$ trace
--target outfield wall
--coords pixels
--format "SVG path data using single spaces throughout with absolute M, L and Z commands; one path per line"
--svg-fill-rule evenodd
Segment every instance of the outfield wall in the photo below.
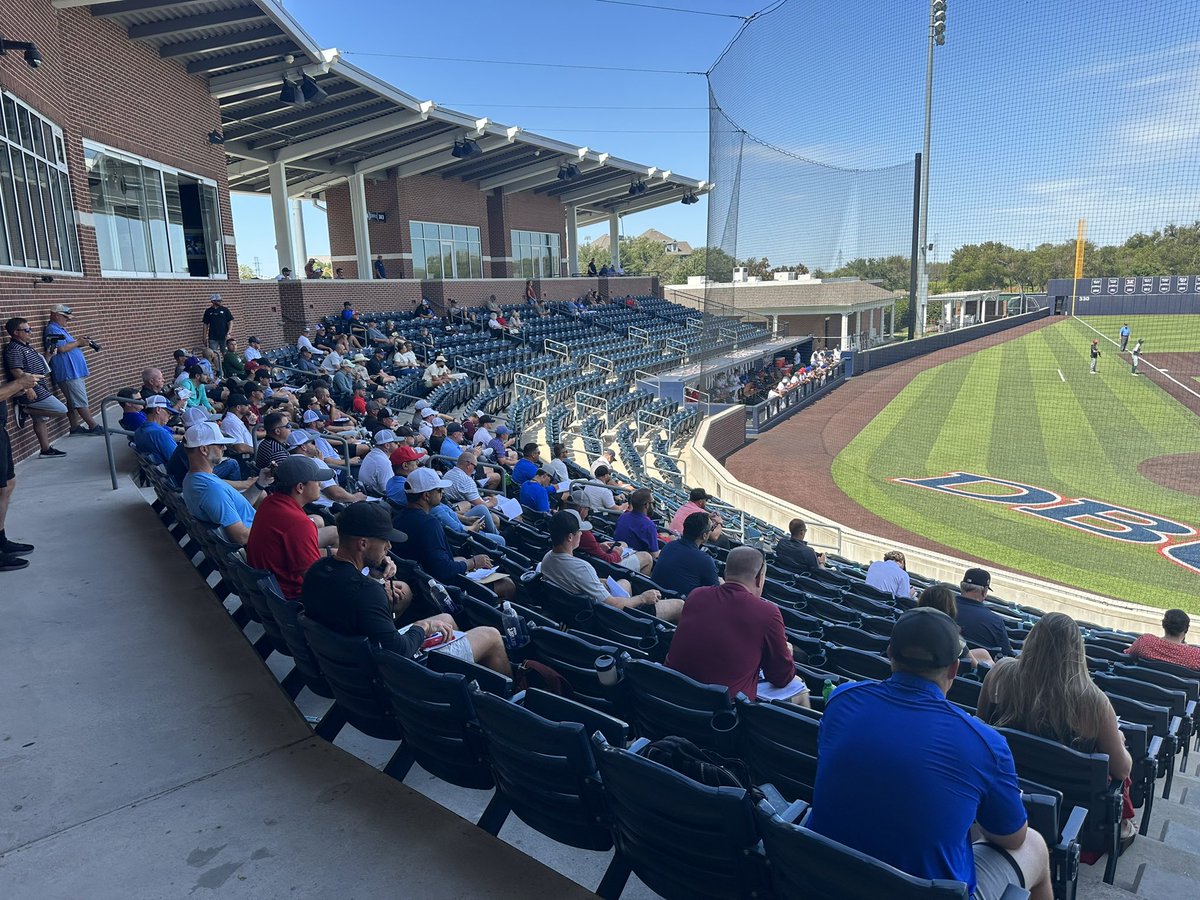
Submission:
M 761 490 L 741 482 L 725 469 L 714 452 L 717 436 L 724 430 L 726 417 L 745 415 L 739 406 L 703 419 L 696 434 L 681 452 L 691 486 L 703 488 L 730 504 L 785 530 L 790 519 L 801 518 L 809 524 L 809 542 L 821 549 L 828 549 L 858 561 L 879 560 L 887 550 L 899 549 L 904 553 L 911 570 L 956 585 L 970 563 L 958 558 L 846 528 L 815 512 L 785 502 Z M 1158 634 L 1163 611 L 1043 581 L 1023 574 L 991 567 L 993 592 L 1003 599 L 1051 611 L 1061 611 L 1075 618 L 1103 626 Z
M 903 341 L 854 354 L 854 372 L 861 375 L 872 370 L 898 363 L 939 350 L 959 345 L 1049 316 L 1052 310 L 1048 308 L 1020 315 L 1007 317 L 968 327 L 908 341 Z
M 1200 314 L 1200 279 L 1184 277 L 1177 280 L 1192 289 L 1176 293 L 1159 292 L 1160 282 L 1174 283 L 1178 281 L 1170 276 L 1155 280 L 1144 278 L 1083 280 L 1077 285 L 1069 279 L 1059 279 L 1048 281 L 1047 290 L 1052 306 L 1068 314 L 1074 304 L 1076 314 L 1082 316 L 1122 316 Z M 1072 296 L 1072 290 L 1079 292 Z

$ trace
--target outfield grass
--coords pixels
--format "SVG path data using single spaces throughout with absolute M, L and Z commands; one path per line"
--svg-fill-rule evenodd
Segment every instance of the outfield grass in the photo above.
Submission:
M 1081 316 L 1079 320 L 1090 325 L 1119 343 L 1119 332 L 1123 323 L 1128 322 L 1131 329 L 1129 347 L 1140 338 L 1144 340 L 1143 352 L 1147 353 L 1162 352 L 1200 352 L 1200 316 L 1149 315 L 1128 317 L 1110 316 Z
M 1138 473 L 1139 462 L 1159 455 L 1200 452 L 1200 420 L 1148 379 L 1131 377 L 1128 365 L 1110 344 L 1096 377 L 1089 374 L 1089 346 L 1094 334 L 1079 321 L 1066 320 L 924 372 L 910 383 L 836 458 L 832 472 L 839 487 L 866 509 L 919 535 L 1011 569 L 1144 604 L 1200 612 L 1200 577 L 1160 556 L 1153 547 L 1124 544 L 984 502 L 955 497 L 889 481 L 896 477 L 921 478 L 961 470 L 1039 486 L 1073 498 L 1094 498 L 1200 527 L 1200 499 L 1156 485 Z M 1146 336 L 1147 351 L 1174 352 L 1200 349 L 1200 316 L 1133 317 L 1133 337 Z M 1115 339 L 1122 320 L 1095 316 L 1091 324 Z

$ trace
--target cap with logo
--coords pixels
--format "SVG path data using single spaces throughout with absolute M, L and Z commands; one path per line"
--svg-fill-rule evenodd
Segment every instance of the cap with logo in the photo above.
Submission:
M 406 541 L 408 536 L 393 527 L 390 514 L 384 504 L 367 501 L 359 501 L 346 506 L 336 518 L 339 536 L 348 537 L 376 538 L 398 543 Z
M 72 315 L 72 308 L 66 304 L 57 304 L 52 307 L 52 312 L 58 314 L 65 316 L 69 319 Z
M 464 432 L 463 425 L 456 423 L 451 423 L 447 428 L 447 434 L 450 435 L 456 434 L 460 434 Z
M 185 428 L 198 424 L 209 421 L 208 414 L 203 408 L 197 407 L 185 409 L 182 415 L 182 421 Z
M 274 484 L 280 487 L 287 488 L 310 482 L 324 482 L 334 478 L 335 474 L 332 470 L 316 460 L 310 457 L 302 455 L 293 455 L 279 461 L 274 471 Z
M 430 423 L 433 428 L 441 427 L 445 426 L 445 422 L 442 418 L 438 417 L 434 417 Z
M 178 410 L 172 406 L 168 398 L 162 395 L 156 394 L 145 398 L 144 409 L 165 409 L 174 414 L 178 414 Z
M 421 459 L 421 454 L 417 452 L 414 448 L 407 445 L 402 445 L 390 454 L 390 462 L 394 465 L 404 464 L 410 462 L 416 461 Z
M 507 436 L 512 432 L 505 426 L 502 425 L 497 428 L 495 432 L 497 436 Z
M 260 343 L 259 339 L 255 336 L 251 336 L 247 338 L 247 343 L 252 344 L 256 344 Z
M 434 470 L 427 468 L 418 468 L 406 478 L 405 487 L 406 493 L 419 494 L 439 488 L 445 488 L 451 486 L 451 482 L 443 479 Z
M 308 424 L 324 421 L 327 417 L 315 410 L 306 410 L 303 415 L 303 423 Z
M 940 669 L 948 666 L 961 656 L 966 647 L 957 623 L 945 613 L 929 607 L 919 607 L 907 611 L 897 619 L 892 631 L 889 647 L 891 658 L 905 666 L 920 670 Z
M 234 439 L 224 435 L 216 424 L 211 422 L 201 422 L 187 428 L 185 434 L 185 446 L 190 449 L 214 445 L 226 445 L 234 443 Z
M 398 439 L 395 433 L 389 429 L 382 429 L 374 435 L 374 443 L 377 447 L 390 443 L 396 443 Z
M 689 500 L 693 502 L 705 501 L 711 499 L 715 499 L 712 495 L 708 494 L 703 488 L 695 488 L 690 491 Z
M 582 519 L 581 515 L 575 510 L 566 510 L 566 512 L 575 517 L 578 523 L 578 531 L 591 531 L 592 527 L 591 523 Z
M 287 441 L 288 450 L 300 447 L 313 440 L 312 436 L 302 429 L 295 429 L 289 435 Z
M 971 568 L 966 571 L 963 578 L 963 582 L 978 587 L 990 587 L 990 574 L 985 570 L 978 568 Z
M 244 394 L 232 394 L 228 399 L 227 404 L 227 408 L 249 405 L 249 400 Z

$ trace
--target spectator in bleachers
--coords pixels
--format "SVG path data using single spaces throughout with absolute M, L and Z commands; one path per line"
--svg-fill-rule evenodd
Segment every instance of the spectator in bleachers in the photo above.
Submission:
M 254 441 L 250 426 L 246 419 L 250 409 L 248 398 L 241 394 L 234 394 L 229 397 L 226 406 L 226 411 L 220 423 L 221 431 L 227 436 L 233 438 L 234 442 L 230 446 L 230 451 L 242 454 L 250 454 L 254 452 Z
M 223 448 L 233 441 L 221 433 L 216 423 L 202 422 L 188 428 L 185 435 L 185 445 L 188 457 L 188 472 L 182 482 L 182 496 L 190 513 L 199 520 L 223 528 L 226 536 L 233 543 L 245 545 L 254 519 L 255 511 L 250 501 L 259 499 L 270 483 L 271 469 L 263 468 L 252 482 L 244 495 L 214 473 L 213 468 L 223 457 Z
M 521 483 L 519 494 L 519 500 L 521 505 L 536 512 L 549 514 L 551 509 L 551 486 L 554 477 L 552 472 L 545 468 L 539 468 L 532 477 Z
M 1108 754 L 1110 780 L 1128 780 L 1133 765 L 1110 700 L 1090 677 L 1081 629 L 1070 616 L 1055 611 L 1042 616 L 1029 631 L 1019 657 L 1000 660 L 986 675 L 979 699 L 978 718 L 994 726 L 1013 728 L 1070 746 L 1080 752 Z M 1133 821 L 1134 811 L 1125 782 L 1121 839 L 1131 842 L 1136 831 Z
M 256 469 L 263 469 L 280 462 L 288 456 L 287 442 L 293 428 L 289 413 L 277 411 L 266 414 L 263 420 L 265 436 L 259 443 L 255 452 L 254 465 Z
M 934 608 L 957 620 L 957 607 L 954 590 L 948 585 L 939 583 L 930 586 L 921 592 L 917 606 Z M 965 649 L 959 661 L 976 668 L 979 664 L 992 665 L 994 661 L 991 655 L 987 650 L 980 648 Z
M 590 468 L 594 476 L 600 466 L 611 468 L 616 457 L 616 453 L 611 448 L 605 448 L 601 453 L 599 457 L 591 462 Z
M 317 354 L 327 354 L 336 349 L 336 338 L 327 328 L 324 322 L 319 322 L 315 327 L 313 342 Z
M 586 498 L 587 504 L 590 508 L 600 511 L 622 513 L 628 510 L 628 503 L 618 503 L 613 489 L 592 484 L 587 484 L 575 489 Z M 607 466 L 598 466 L 595 472 L 595 480 L 606 485 L 614 485 L 611 473 Z
M 337 534 L 334 528 L 328 527 L 319 532 L 317 526 L 304 511 L 304 507 L 316 501 L 321 495 L 321 483 L 335 477 L 333 472 L 312 458 L 298 454 L 290 456 L 275 468 L 270 492 L 261 502 L 255 514 L 245 548 L 246 560 L 252 567 L 273 573 L 284 597 L 293 601 L 299 598 L 305 573 L 321 557 L 321 548 L 337 547 Z
M 382 254 L 378 254 L 373 263 L 373 267 L 375 278 L 381 280 L 385 280 L 387 277 L 385 265 L 383 259 Z
M 167 424 L 171 416 L 178 414 L 178 410 L 171 406 L 170 400 L 160 394 L 152 394 L 146 397 L 144 408 L 145 423 L 134 432 L 133 441 L 136 450 L 157 464 L 165 466 L 175 452 L 177 445 L 174 434 Z
M 311 326 L 305 326 L 297 340 L 297 350 L 302 351 L 306 349 L 315 356 L 320 356 L 322 352 L 314 344 L 312 340 L 308 337 L 308 333 L 311 329 Z M 319 325 L 318 328 L 323 330 L 323 325 Z
M 800 706 L 809 707 L 808 688 L 798 677 L 779 606 L 761 599 L 767 570 L 763 555 L 752 547 L 739 547 L 730 552 L 726 561 L 725 581 L 722 585 L 697 588 L 689 594 L 664 665 L 706 684 L 717 684 L 727 687 L 731 699 L 741 692 L 753 701 L 761 695 L 775 699 L 788 699 Z
M 1040 835 L 1028 827 L 1012 756 L 1004 738 L 945 699 L 957 673 L 963 642 L 954 620 L 935 609 L 909 609 L 895 622 L 888 649 L 893 675 L 884 682 L 865 680 L 839 686 L 828 698 L 820 727 L 818 764 L 812 808 L 806 827 L 919 878 L 959 880 L 967 885 L 969 896 L 999 898 L 1008 883 L 1023 884 L 1034 900 L 1052 900 L 1047 849 Z M 972 844 L 972 830 L 977 827 L 983 839 Z
M 430 433 L 427 444 L 430 453 L 436 455 L 441 453 L 443 445 L 446 442 L 448 425 L 444 418 L 436 416 L 429 422 Z
M 321 482 L 321 496 L 310 503 L 310 509 L 316 508 L 327 509 L 335 503 L 346 505 L 366 499 L 366 494 L 359 492 L 351 493 L 337 483 L 336 474 Z M 288 449 L 291 456 L 302 455 L 312 459 L 333 471 L 331 464 L 322 458 L 320 446 L 313 436 L 303 429 L 295 429 L 288 439 Z
M 483 553 L 468 557 L 453 557 L 443 529 L 429 513 L 435 505 L 442 503 L 444 489 L 451 484 L 426 467 L 418 467 L 407 476 L 405 485 L 407 504 L 395 516 L 396 526 L 410 536 L 408 542 L 395 550 L 399 555 L 417 562 L 425 572 L 444 584 L 451 584 L 457 576 L 473 571 L 492 567 L 492 559 Z M 507 600 L 515 595 L 515 586 L 509 578 L 488 582 L 488 587 Z
M 426 388 L 436 388 L 448 383 L 455 377 L 446 363 L 446 356 L 439 352 L 432 363 L 424 370 L 423 379 Z M 464 374 L 458 377 L 465 377 Z
M 524 445 L 521 452 L 522 458 L 515 465 L 512 471 L 512 481 L 519 486 L 534 476 L 541 467 L 540 448 L 536 443 L 531 442 Z
M 215 412 L 215 408 L 209 399 L 204 381 L 205 377 L 202 367 L 197 363 L 192 363 L 186 366 L 185 373 L 186 377 L 181 378 L 175 382 L 176 394 L 177 398 L 183 401 L 187 408 L 201 408 L 210 413 Z
M 524 298 L 527 303 L 533 304 L 536 300 L 536 294 L 531 280 L 526 279 L 524 290 Z
M 789 536 L 781 539 L 777 544 L 775 550 L 775 563 L 781 567 L 801 574 L 815 572 L 825 566 L 825 554 L 816 552 L 804 541 L 807 530 L 806 523 L 800 519 L 792 519 L 789 523 Z
M 407 504 L 406 486 L 406 480 L 409 474 L 417 468 L 422 457 L 413 447 L 402 444 L 392 453 L 390 460 L 392 465 L 393 476 L 389 480 L 386 487 L 385 496 L 396 505 L 403 506 Z
M 355 383 L 354 371 L 355 363 L 353 359 L 343 359 L 332 378 L 331 393 L 334 399 L 340 406 L 347 407 L 351 404 Z
M 226 340 L 224 354 L 221 363 L 222 374 L 227 378 L 232 377 L 243 379 L 246 377 L 245 361 L 238 352 L 236 339 L 231 337 Z
M 956 620 L 966 640 L 992 650 L 997 650 L 1000 656 L 1012 656 L 1013 652 L 1004 619 L 984 604 L 990 588 L 990 574 L 985 570 L 978 568 L 967 569 L 960 586 L 960 592 L 956 598 L 957 612 Z
M 439 451 L 441 455 L 457 460 L 464 448 L 465 442 L 465 428 L 459 423 L 450 423 L 446 428 L 446 438 L 442 441 Z
M 1200 647 L 1188 646 L 1185 641 L 1190 625 L 1190 618 L 1184 610 L 1170 609 L 1165 614 L 1162 621 L 1163 637 L 1150 634 L 1142 634 L 1124 652 L 1132 657 L 1160 661 L 1195 670 L 1200 670 Z
M 494 294 L 491 294 L 485 303 L 484 306 L 485 311 L 490 314 L 500 315 L 503 311 Z
M 330 378 L 339 370 L 348 351 L 348 347 L 342 337 L 336 339 L 333 345 L 319 365 L 319 370 L 325 375 Z
M 471 447 L 486 445 L 492 436 L 486 427 L 495 423 L 494 418 L 485 414 L 480 410 L 474 410 L 464 417 L 462 422 L 467 445 Z
M 500 425 L 495 430 L 495 437 L 486 444 L 486 449 L 491 451 L 493 460 L 498 464 L 508 467 L 515 467 L 519 461 L 516 451 L 510 448 L 514 438 L 507 426 Z
M 872 562 L 868 567 L 865 578 L 866 584 L 895 598 L 908 598 L 912 596 L 911 582 L 906 569 L 906 560 L 904 554 L 896 549 L 885 553 L 882 560 Z
M 620 579 L 615 582 L 626 596 L 614 596 L 589 563 L 573 555 L 580 544 L 581 530 L 591 530 L 591 525 L 571 510 L 557 512 L 550 520 L 548 532 L 553 546 L 544 556 L 540 566 L 541 576 L 564 591 L 585 597 L 596 603 L 606 603 L 619 609 L 630 608 L 641 608 L 669 622 L 677 622 L 684 602 L 674 599 L 663 599 L 659 591 L 652 589 L 631 597 L 631 585 L 626 579 Z
M 247 345 L 244 355 L 246 366 L 248 370 L 253 370 L 259 366 L 263 357 L 260 340 L 254 335 L 247 338 Z
M 544 466 L 551 471 L 556 485 L 569 481 L 570 477 L 567 468 L 566 461 L 570 456 L 565 444 L 556 441 L 550 448 L 550 459 Z
M 511 334 L 516 334 L 520 332 L 523 327 L 523 323 L 519 311 L 515 309 L 511 313 L 507 318 L 507 331 Z
M 633 492 L 629 499 L 629 509 L 621 514 L 614 531 L 614 538 L 625 543 L 634 550 L 647 552 L 657 560 L 659 553 L 659 543 L 657 527 L 651 517 L 654 509 L 654 498 L 650 489 L 642 488 Z
M 654 582 L 667 590 L 687 598 L 695 588 L 721 584 L 714 559 L 701 548 L 711 528 L 709 514 L 703 510 L 691 514 L 684 521 L 681 537 L 666 544 L 655 564 L 652 575 Z
M 119 427 L 127 431 L 134 432 L 147 421 L 141 403 L 126 403 L 121 403 L 122 415 L 119 421 Z M 139 389 L 130 387 L 118 389 L 117 396 L 125 400 L 134 401 L 143 399 Z
M 299 357 L 294 367 L 301 371 L 316 374 L 320 371 L 313 359 L 313 354 L 310 349 L 304 348 L 299 351 Z
M 163 394 L 166 388 L 165 380 L 162 371 L 157 368 L 149 367 L 142 370 L 142 381 L 141 394 L 144 399 L 156 394 Z
M 399 346 L 398 350 L 393 357 L 393 365 L 396 369 L 406 373 L 420 369 L 419 363 L 413 350 L 410 342 L 404 340 Z
M 594 257 L 589 260 L 587 269 L 587 273 L 589 277 L 595 277 L 598 275 L 598 271 Z
M 430 515 L 448 531 L 460 535 L 470 535 L 501 548 L 507 546 L 504 537 L 497 532 L 490 532 L 484 529 L 484 519 L 477 517 L 473 517 L 463 513 L 446 502 L 431 506 Z
M 375 580 L 361 574 L 364 568 L 387 583 L 394 583 L 395 565 L 388 555 L 389 546 L 394 550 L 405 547 L 407 535 L 394 529 L 385 509 L 378 504 L 365 502 L 349 506 L 338 515 L 339 546 L 335 556 L 317 560 L 304 577 L 301 596 L 306 616 L 336 632 L 348 636 L 366 636 L 372 643 L 409 657 L 417 656 L 426 638 L 440 634 L 445 641 L 436 650 L 481 664 L 507 676 L 512 674 L 499 632 L 486 627 L 458 633 L 453 618 L 445 614 L 418 621 L 398 632 L 394 618 L 406 610 L 412 597 L 411 591 L 388 591 Z
M 393 475 L 391 455 L 399 447 L 399 441 L 394 432 L 384 429 L 375 434 L 372 448 L 363 459 L 358 474 L 358 481 L 364 490 L 374 496 L 381 497 L 386 496 L 387 485 Z
M 579 552 L 586 556 L 591 556 L 644 575 L 649 575 L 654 565 L 654 559 L 648 553 L 634 551 L 622 542 L 612 541 L 599 541 L 589 523 L 589 528 L 581 531 Z M 591 512 L 586 496 L 578 488 L 569 500 L 564 501 L 564 509 L 576 512 L 582 522 L 587 522 Z
M 473 518 L 483 519 L 486 532 L 499 534 L 491 512 L 496 502 L 495 496 L 482 497 L 479 492 L 479 485 L 476 480 L 478 470 L 476 453 L 465 449 L 458 457 L 455 465 L 448 470 L 443 477 L 451 484 L 445 490 L 443 499 L 456 506 L 458 512 Z
M 680 506 L 671 520 L 669 530 L 675 534 L 682 534 L 685 520 L 694 513 L 703 512 L 708 515 L 706 507 L 707 501 L 715 498 L 707 493 L 703 488 L 693 488 L 690 492 L 688 501 Z

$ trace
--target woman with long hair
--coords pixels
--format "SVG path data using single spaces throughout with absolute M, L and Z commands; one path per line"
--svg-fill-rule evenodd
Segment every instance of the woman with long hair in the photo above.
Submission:
M 949 585 L 942 583 L 937 583 L 927 588 L 922 592 L 918 601 L 918 606 L 935 608 L 946 614 L 952 619 L 957 620 L 957 608 L 954 591 Z M 991 655 L 987 650 L 980 648 L 972 648 L 965 651 L 963 659 L 969 661 L 972 668 L 976 668 L 979 664 L 992 665 L 994 661 Z M 889 558 L 890 554 L 885 556 L 885 560 Z
M 1122 840 L 1131 840 L 1135 832 L 1132 820 L 1134 813 L 1128 794 L 1132 759 L 1125 747 L 1112 704 L 1090 676 L 1081 632 L 1076 622 L 1064 613 L 1052 612 L 1041 617 L 1025 639 L 1020 657 L 1001 659 L 985 677 L 978 706 L 978 718 L 996 727 L 1009 727 L 1062 743 L 1080 752 L 1108 754 L 1110 778 L 1126 782 L 1122 829 Z

